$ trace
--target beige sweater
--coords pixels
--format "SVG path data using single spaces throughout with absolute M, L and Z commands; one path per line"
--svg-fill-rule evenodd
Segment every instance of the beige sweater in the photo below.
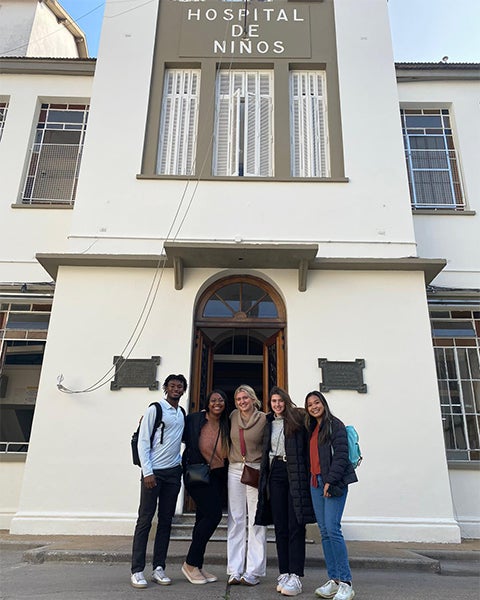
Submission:
M 231 446 L 229 456 L 229 463 L 242 462 L 243 459 L 240 448 L 239 428 L 241 427 L 244 431 L 244 435 L 246 448 L 246 462 L 257 463 L 261 463 L 262 451 L 263 432 L 266 422 L 266 414 L 255 409 L 249 420 L 245 425 L 242 420 L 238 410 L 234 410 L 230 415 L 231 425 L 230 435 L 231 439 Z

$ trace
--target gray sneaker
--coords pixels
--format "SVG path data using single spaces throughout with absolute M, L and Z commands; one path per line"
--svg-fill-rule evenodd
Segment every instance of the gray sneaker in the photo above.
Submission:
M 281 593 L 283 585 L 287 582 L 291 574 L 285 573 L 278 575 L 277 582 L 276 591 L 280 593 Z
M 159 566 L 160 567 L 156 567 L 152 574 L 151 580 L 155 583 L 162 585 L 169 585 L 171 584 L 171 580 L 165 573 L 163 568 Z
M 323 585 L 315 590 L 315 596 L 322 598 L 333 598 L 339 590 L 339 584 L 333 580 L 330 579 Z
M 303 590 L 301 581 L 299 576 L 295 574 L 291 574 L 287 582 L 282 586 L 281 594 L 285 596 L 295 596 L 301 594 Z
M 132 587 L 139 589 L 142 589 L 147 588 L 148 584 L 144 576 L 144 572 L 137 572 L 131 574 L 131 583 Z

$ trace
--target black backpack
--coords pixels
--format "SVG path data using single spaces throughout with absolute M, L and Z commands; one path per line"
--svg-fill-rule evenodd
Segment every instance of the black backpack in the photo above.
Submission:
M 160 443 L 163 443 L 163 440 L 165 424 L 162 420 L 163 413 L 162 412 L 162 408 L 159 402 L 153 402 L 148 406 L 156 406 L 156 416 L 150 439 L 150 447 L 152 447 L 155 434 L 158 428 L 161 427 L 160 438 Z M 136 431 L 132 434 L 131 442 L 132 460 L 134 465 L 141 467 L 141 464 L 138 452 L 138 441 L 140 425 L 143 418 L 142 416 Z M 179 406 L 185 418 L 186 414 L 183 407 Z

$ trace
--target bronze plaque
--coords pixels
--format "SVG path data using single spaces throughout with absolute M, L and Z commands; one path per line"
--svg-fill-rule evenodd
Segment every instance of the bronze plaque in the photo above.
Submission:
M 322 371 L 322 382 L 320 385 L 320 392 L 327 392 L 333 389 L 351 390 L 355 390 L 360 393 L 367 393 L 367 386 L 363 380 L 363 369 L 365 365 L 364 359 L 357 359 L 354 361 L 330 361 L 325 358 L 318 358 L 318 364 Z
M 125 359 L 121 356 L 114 356 L 113 362 L 115 366 L 115 375 L 114 379 L 111 383 L 110 390 L 117 391 L 124 387 L 147 387 L 149 390 L 154 391 L 159 389 L 159 383 L 156 379 L 157 371 L 157 367 L 160 363 L 160 356 L 153 356 L 149 359 Z

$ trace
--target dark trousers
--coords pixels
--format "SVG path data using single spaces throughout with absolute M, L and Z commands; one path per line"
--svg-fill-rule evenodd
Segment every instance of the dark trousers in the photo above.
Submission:
M 178 494 L 180 490 L 182 469 L 180 465 L 169 469 L 155 470 L 156 486 L 151 489 L 145 488 L 142 477 L 140 503 L 138 511 L 138 517 L 134 534 L 132 553 L 132 562 L 131 569 L 132 573 L 143 571 L 145 567 L 147 544 L 153 518 L 158 507 L 158 521 L 153 553 L 153 569 L 160 565 L 164 569 L 170 537 L 172 520 L 174 515 Z
M 210 485 L 204 485 L 190 486 L 186 489 L 196 504 L 196 519 L 192 534 L 192 541 L 186 559 L 188 565 L 195 566 L 201 569 L 203 566 L 204 556 L 207 544 L 220 522 L 222 517 L 222 513 L 224 490 L 226 483 L 226 468 L 213 469 L 210 473 Z
M 279 573 L 295 574 L 299 576 L 304 576 L 306 526 L 299 523 L 294 511 L 292 495 L 290 493 L 286 463 L 276 458 L 271 465 L 269 484 L 270 501 L 275 531 Z

